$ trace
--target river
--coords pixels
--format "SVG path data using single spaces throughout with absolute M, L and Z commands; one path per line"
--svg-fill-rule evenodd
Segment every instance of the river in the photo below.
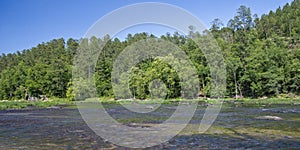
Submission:
M 193 129 L 199 125 L 205 106 L 199 105 L 194 116 L 187 127 L 175 137 L 168 141 L 159 145 L 146 149 L 300 149 L 300 109 L 299 105 L 279 105 L 257 106 L 245 106 L 237 104 L 224 104 L 218 117 L 207 132 L 200 134 Z M 34 108 L 19 110 L 8 110 L 0 111 L 0 149 L 56 149 L 127 149 L 111 143 L 96 135 L 87 125 L 81 117 L 79 111 L 73 107 L 67 107 L 65 108 L 50 108 L 38 109 Z M 114 118 L 127 125 L 143 126 L 160 123 L 172 114 L 174 109 L 176 109 L 176 105 L 172 104 L 164 104 L 157 110 L 150 114 L 135 115 L 129 114 L 128 110 L 117 104 L 107 104 L 106 109 Z

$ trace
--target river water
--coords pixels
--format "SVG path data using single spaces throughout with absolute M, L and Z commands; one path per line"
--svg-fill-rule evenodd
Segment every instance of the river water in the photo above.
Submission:
M 198 106 L 195 115 L 186 128 L 180 133 L 169 141 L 156 146 L 147 148 L 148 149 L 300 149 L 300 105 L 280 105 L 258 106 L 247 106 L 232 104 L 225 104 L 214 123 L 207 132 L 200 134 L 195 130 L 198 126 L 205 108 L 205 106 Z M 127 148 L 115 145 L 103 139 L 94 133 L 87 125 L 81 117 L 77 109 L 73 107 L 67 108 L 30 109 L 18 110 L 6 110 L 0 112 L 0 150 L 13 149 L 87 149 L 127 149 Z M 126 125 L 131 126 L 143 126 L 160 123 L 170 116 L 177 107 L 173 104 L 164 104 L 157 110 L 150 114 L 131 114 L 128 110 L 117 104 L 108 104 L 106 108 L 110 115 Z

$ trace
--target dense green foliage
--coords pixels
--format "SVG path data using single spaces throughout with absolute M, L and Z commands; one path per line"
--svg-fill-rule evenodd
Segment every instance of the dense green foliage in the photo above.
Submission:
M 71 77 L 71 71 L 72 59 L 78 44 L 75 40 L 69 39 L 67 43 L 67 48 L 65 47 L 65 43 L 63 39 L 56 39 L 58 40 L 53 40 L 47 43 L 43 43 L 29 50 L 23 50 L 25 51 L 5 55 L 4 53 L 0 58 L 0 69 L 1 67 L 0 81 L 1 85 L 0 90 L 0 99 L 24 99 L 31 96 L 37 97 L 40 95 L 45 95 L 53 97 L 65 97 L 68 83 Z
M 232 97 L 236 96 L 253 97 L 288 95 L 293 96 L 300 93 L 300 28 L 299 24 L 300 20 L 300 0 L 296 0 L 285 6 L 260 17 L 251 14 L 251 10 L 245 6 L 241 6 L 237 11 L 236 16 L 228 22 L 228 26 L 224 27 L 220 19 L 215 19 L 212 23 L 210 31 L 214 36 L 218 43 L 223 53 L 227 66 L 227 96 Z M 98 42 L 105 41 L 106 43 L 98 58 L 97 64 L 94 70 L 88 70 L 88 74 L 95 72 L 94 76 L 98 96 L 103 97 L 114 97 L 111 81 L 111 74 L 114 61 L 121 52 L 129 45 L 140 40 L 155 37 L 146 33 L 140 33 L 133 35 L 129 34 L 125 40 L 121 42 L 118 38 L 112 39 L 108 36 L 103 39 L 92 38 L 88 40 L 84 39 L 78 40 L 70 39 L 65 42 L 64 39 L 56 39 L 49 42 L 40 44 L 36 47 L 20 52 L 0 56 L 0 99 L 26 99 L 33 96 L 46 95 L 49 97 L 65 97 L 74 98 L 74 92 L 79 88 L 72 84 L 72 68 L 74 57 L 77 51 L 96 48 Z M 165 83 L 167 89 L 166 98 L 176 98 L 180 96 L 181 83 L 175 70 L 169 65 L 159 59 L 149 59 L 140 63 L 132 69 L 129 83 L 129 87 L 135 98 L 143 99 L 150 97 L 149 85 L 152 80 L 159 79 Z M 179 47 L 186 53 L 197 70 L 201 95 L 208 96 L 212 87 L 210 83 L 211 80 L 209 67 L 201 50 L 189 36 L 185 36 L 175 33 L 173 35 L 167 34 L 158 38 L 171 42 Z M 80 86 L 86 86 L 84 80 Z M 80 81 L 83 79 L 77 78 L 76 80 Z M 205 40 L 205 33 L 202 39 Z

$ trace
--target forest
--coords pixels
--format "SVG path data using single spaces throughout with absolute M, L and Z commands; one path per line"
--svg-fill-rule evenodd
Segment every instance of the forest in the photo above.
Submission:
M 235 15 L 226 25 L 219 19 L 214 19 L 208 32 L 212 33 L 222 51 L 223 56 L 226 64 L 226 97 L 246 97 L 251 98 L 274 97 L 295 97 L 300 95 L 300 0 L 294 0 L 293 2 L 261 16 L 260 17 L 252 13 L 249 7 L 243 5 L 238 8 Z M 200 88 L 199 95 L 204 96 L 210 96 L 211 84 L 210 70 L 205 57 L 202 51 L 189 36 L 196 33 L 191 32 L 190 35 L 182 35 L 178 33 L 167 33 L 159 37 L 146 33 L 128 34 L 126 39 L 121 41 L 117 38 L 111 39 L 109 35 L 99 38 L 94 37 L 90 39 L 54 39 L 48 42 L 42 43 L 33 48 L 2 55 L 0 57 L 0 99 L 7 100 L 28 99 L 28 97 L 38 97 L 45 94 L 48 97 L 67 98 L 74 99 L 74 92 L 78 87 L 73 84 L 72 69 L 76 53 L 81 50 L 81 44 L 92 47 L 94 42 L 106 41 L 106 44 L 98 57 L 97 65 L 93 71 L 95 72 L 94 77 L 96 85 L 96 92 L 99 97 L 107 97 L 114 98 L 114 94 L 111 81 L 111 74 L 113 67 L 114 60 L 125 48 L 133 43 L 143 39 L 156 38 L 171 42 L 185 52 L 197 70 L 197 74 Z M 166 98 L 176 98 L 180 97 L 180 93 L 181 83 L 178 76 L 172 67 L 159 59 L 148 59 L 133 67 L 130 78 L 129 87 L 135 98 L 140 99 L 145 99 L 150 97 L 149 84 L 153 79 L 159 79 L 165 83 L 167 89 Z M 201 34 L 201 38 L 205 38 L 205 34 Z

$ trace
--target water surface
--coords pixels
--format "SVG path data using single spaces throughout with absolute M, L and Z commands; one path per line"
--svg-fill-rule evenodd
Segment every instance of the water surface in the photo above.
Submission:
M 203 134 L 199 134 L 196 130 L 199 124 L 204 111 L 205 107 L 199 105 L 193 118 L 185 129 L 178 135 L 173 138 L 169 141 L 154 147 L 147 149 L 184 149 L 188 148 L 195 149 L 256 149 L 300 149 L 300 109 L 299 105 L 282 105 L 256 106 L 247 106 L 232 104 L 225 104 L 222 109 L 218 117 L 211 128 Z M 120 147 L 109 142 L 96 135 L 84 122 L 76 108 L 50 108 L 48 109 L 5 110 L 0 112 L 0 149 L 125 149 L 124 147 Z M 164 104 L 157 110 L 149 114 L 143 114 L 133 113 L 117 104 L 106 104 L 107 111 L 117 120 L 129 126 L 135 127 L 145 127 L 160 123 L 169 117 L 176 110 L 176 105 L 172 104 Z M 268 118 L 264 119 L 263 116 L 275 116 L 281 118 L 281 120 L 272 119 Z

